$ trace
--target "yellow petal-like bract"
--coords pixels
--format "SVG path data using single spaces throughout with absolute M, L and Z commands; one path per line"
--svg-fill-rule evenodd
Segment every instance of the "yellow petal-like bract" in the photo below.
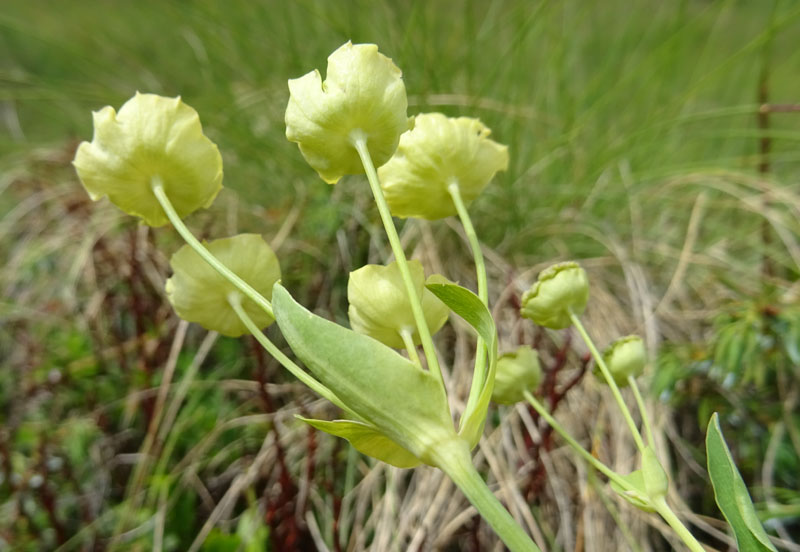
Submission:
M 378 169 L 379 178 L 392 214 L 398 217 L 415 217 L 433 220 L 453 215 L 457 212 L 448 190 L 448 184 L 457 183 L 462 200 L 467 204 L 477 197 L 497 172 L 507 170 L 509 160 L 508 147 L 488 139 L 491 131 L 477 119 L 463 117 L 451 118 L 439 113 L 416 115 L 413 129 L 402 134 L 397 151 L 387 163 Z
M 574 262 L 563 262 L 551 266 L 541 272 L 536 283 L 527 291 L 522 296 L 521 316 L 529 319 L 539 325 L 553 329 L 562 329 L 571 325 L 570 312 L 577 316 L 583 313 L 588 302 L 589 292 L 588 278 L 583 268 Z
M 216 145 L 204 135 L 197 112 L 177 98 L 168 98 L 152 94 L 137 93 L 117 113 L 111 106 L 107 106 L 93 113 L 94 131 L 93 141 L 80 143 L 73 163 L 81 181 L 92 199 L 97 200 L 104 196 L 126 213 L 140 217 L 150 226 L 161 226 L 168 221 L 151 188 L 154 177 L 158 177 L 163 184 L 166 194 L 181 218 L 211 204 L 222 186 L 222 159 Z
M 397 147 L 401 134 L 409 128 L 406 92 L 400 69 L 373 44 L 352 44 L 348 41 L 329 56 L 326 79 L 316 70 L 296 79 L 289 80 L 290 97 L 285 116 L 287 140 L 297 143 L 303 156 L 327 183 L 334 184 L 344 175 L 365 173 L 352 140 L 354 131 L 360 131 L 366 136 L 368 149 L 376 166 L 380 166 L 390 158 Z
M 166 291 L 170 302 L 178 315 L 185 320 L 197 323 L 209 330 L 213 330 L 230 337 L 237 337 L 249 332 L 228 302 L 229 293 L 237 291 L 236 287 L 222 276 L 188 245 L 184 245 L 172 257 L 170 262 L 174 275 L 166 281 Z M 261 236 L 256 234 L 242 234 L 231 237 L 215 240 L 204 245 L 222 263 L 267 299 L 271 298 L 274 283 L 280 279 L 280 267 L 274 252 Z M 250 299 L 242 298 L 242 307 L 258 327 L 263 329 L 274 321 L 272 317 Z
M 404 328 L 411 332 L 414 343 L 419 344 L 419 339 L 410 302 L 397 264 L 393 262 L 388 265 L 367 265 L 351 273 L 348 283 L 349 317 L 352 329 L 357 332 L 368 335 L 390 347 L 403 348 L 404 343 L 400 333 Z M 430 283 L 450 283 L 447 279 L 440 275 L 431 275 L 426 282 L 422 265 L 419 261 L 411 260 L 408 264 L 417 293 L 420 298 L 425 319 L 432 334 L 436 333 L 447 320 L 450 309 L 424 286 Z

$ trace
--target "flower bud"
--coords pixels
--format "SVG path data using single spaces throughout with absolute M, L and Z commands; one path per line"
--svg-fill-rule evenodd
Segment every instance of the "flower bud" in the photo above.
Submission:
M 496 372 L 492 397 L 493 401 L 500 404 L 514 404 L 523 400 L 523 391 L 531 392 L 538 387 L 541 377 L 541 369 L 537 352 L 529 346 L 525 345 L 520 347 L 514 352 L 504 354 L 497 359 Z
M 457 184 L 463 201 L 467 204 L 477 197 L 497 172 L 508 168 L 508 147 L 488 139 L 491 131 L 477 119 L 463 117 L 450 118 L 440 113 L 429 113 L 416 116 L 413 130 L 406 131 L 400 138 L 400 143 L 394 156 L 378 170 L 379 179 L 392 214 L 400 218 L 415 217 L 433 220 L 453 215 L 457 212 L 447 187 L 452 183 Z
M 183 217 L 200 208 L 208 207 L 222 187 L 222 160 L 216 145 L 204 135 L 197 112 L 177 98 L 168 98 L 152 94 L 137 93 L 117 112 L 109 105 L 93 113 L 94 123 L 93 141 L 80 143 L 73 163 L 80 179 L 92 199 L 97 200 L 104 196 L 126 213 L 140 217 L 149 226 L 160 226 L 169 221 L 151 188 L 154 178 L 158 178 L 163 184 L 165 192 L 179 215 Z
M 351 273 L 348 283 L 349 317 L 351 326 L 354 331 L 367 335 L 391 347 L 398 348 L 406 347 L 400 333 L 405 330 L 410 331 L 415 344 L 419 344 L 419 338 L 409 298 L 398 265 L 393 262 L 388 265 L 367 265 Z M 449 312 L 448 307 L 426 288 L 425 284 L 450 282 L 441 275 L 431 275 L 426 282 L 422 265 L 419 261 L 411 260 L 408 264 L 417 294 L 421 301 L 423 313 L 431 334 L 436 333 L 446 322 Z
M 628 386 L 628 376 L 638 377 L 643 373 L 646 363 L 646 353 L 643 339 L 636 335 L 631 335 L 614 340 L 603 352 L 603 358 L 616 383 L 620 387 Z M 599 370 L 595 367 L 595 375 L 602 381 L 606 382 Z
M 299 78 L 289 80 L 290 97 L 285 116 L 287 140 L 298 144 L 302 154 L 311 167 L 329 184 L 334 184 L 345 174 L 364 174 L 361 161 L 352 141 L 354 130 L 366 135 L 368 149 L 376 166 L 380 166 L 390 158 L 397 147 L 401 133 L 409 128 L 406 92 L 400 69 L 373 44 L 352 44 L 348 41 L 329 56 L 325 82 L 317 69 Z
M 551 266 L 540 273 L 537 282 L 522 297 L 521 315 L 539 325 L 553 329 L 562 329 L 571 325 L 570 312 L 578 316 L 584 312 L 588 300 L 589 292 L 588 279 L 584 270 L 575 262 L 563 262 Z
M 249 332 L 228 302 L 230 292 L 237 292 L 237 288 L 221 275 L 188 245 L 184 245 L 172 257 L 170 262 L 174 275 L 166 281 L 166 293 L 177 314 L 186 321 L 198 323 L 205 328 L 230 337 L 237 337 Z M 204 244 L 212 255 L 266 298 L 271 298 L 274 283 L 280 279 L 280 268 L 276 255 L 259 234 L 240 234 L 232 237 L 220 239 Z M 259 328 L 263 329 L 273 322 L 273 318 L 249 298 L 242 297 L 242 308 Z

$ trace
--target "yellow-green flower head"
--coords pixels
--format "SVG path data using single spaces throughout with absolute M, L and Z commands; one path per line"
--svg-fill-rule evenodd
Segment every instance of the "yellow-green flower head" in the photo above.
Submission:
M 562 329 L 571 326 L 570 311 L 577 316 L 583 313 L 588 302 L 589 290 L 588 279 L 585 270 L 575 262 L 563 262 L 551 266 L 541 272 L 536 283 L 522 295 L 521 315 L 539 325 L 553 329 Z
M 154 178 L 160 178 L 166 193 L 179 215 L 183 217 L 200 208 L 208 207 L 222 187 L 222 160 L 216 145 L 204 135 L 197 112 L 177 98 L 168 98 L 152 94 L 137 94 L 126 102 L 117 113 L 112 107 L 107 106 L 93 113 L 94 131 L 93 141 L 80 143 L 73 163 L 81 181 L 92 199 L 97 200 L 104 196 L 126 213 L 140 217 L 150 226 L 162 226 L 168 220 L 150 187 Z
M 404 347 L 401 331 L 406 330 L 410 331 L 415 344 L 420 343 L 410 302 L 397 264 L 393 262 L 388 265 L 367 265 L 350 273 L 348 284 L 349 316 L 351 326 L 354 331 L 367 335 L 391 347 L 398 348 Z M 436 333 L 446 322 L 449 312 L 448 307 L 426 288 L 425 284 L 436 283 L 450 283 L 444 276 L 433 274 L 425 280 L 424 269 L 419 261 L 411 260 L 408 264 L 417 293 L 420 298 L 425 319 L 432 334 Z
M 491 131 L 477 119 L 463 117 L 451 118 L 439 113 L 416 115 L 413 129 L 402 134 L 397 151 L 387 163 L 378 169 L 379 178 L 392 214 L 398 217 L 415 217 L 433 220 L 453 215 L 458 213 L 447 189 L 451 183 L 457 184 L 462 198 L 467 204 L 477 197 L 497 172 L 507 170 L 509 160 L 508 147 L 488 139 Z
M 348 41 L 329 56 L 325 81 L 317 69 L 299 78 L 289 80 L 290 97 L 285 116 L 287 140 L 297 143 L 304 158 L 328 184 L 334 184 L 345 174 L 364 174 L 362 164 L 353 144 L 354 131 L 363 133 L 375 166 L 380 166 L 390 158 L 397 147 L 400 135 L 409 128 L 406 92 L 400 69 L 373 44 L 352 44 Z
M 631 335 L 614 340 L 603 352 L 603 358 L 616 383 L 620 387 L 628 386 L 628 376 L 638 377 L 643 373 L 646 363 L 646 355 L 645 346 L 642 338 L 636 335 Z M 596 367 L 595 374 L 601 381 L 606 382 Z
M 541 368 L 537 352 L 529 346 L 523 345 L 513 352 L 504 354 L 497 359 L 496 372 L 492 397 L 493 401 L 500 404 L 514 404 L 524 399 L 523 392 L 527 391 L 531 392 L 538 387 L 541 379 Z
M 223 335 L 235 337 L 248 333 L 246 326 L 242 323 L 228 302 L 230 292 L 236 292 L 236 288 L 205 261 L 189 245 L 184 245 L 172 257 L 170 262 L 174 275 L 166 281 L 167 297 L 178 315 L 185 320 L 197 323 L 207 329 L 216 331 Z M 203 245 L 223 264 L 267 299 L 271 298 L 274 283 L 280 279 L 280 269 L 276 254 L 259 234 L 241 234 L 228 238 L 219 239 Z M 258 327 L 264 329 L 275 320 L 249 298 L 242 298 L 242 307 Z

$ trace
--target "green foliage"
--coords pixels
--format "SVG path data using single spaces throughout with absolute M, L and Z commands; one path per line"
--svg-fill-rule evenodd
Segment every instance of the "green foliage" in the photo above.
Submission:
M 422 460 L 428 461 L 427 453 L 438 443 L 455 437 L 446 397 L 444 391 L 430 372 L 424 371 L 382 343 L 314 315 L 292 299 L 291 295 L 279 283 L 273 289 L 273 307 L 278 325 L 297 357 L 302 360 L 311 374 L 332 392 L 376 431 L 381 433 Z
M 631 504 L 642 511 L 651 512 L 655 511 L 650 501 L 646 488 L 644 475 L 642 469 L 637 469 L 630 473 L 619 476 L 623 479 L 634 489 L 628 490 L 623 488 L 614 481 L 610 481 L 610 485 L 613 490 Z
M 419 459 L 370 425 L 355 421 L 345 420 L 324 421 L 305 418 L 298 416 L 298 418 L 312 426 L 331 435 L 348 440 L 359 452 L 399 468 L 412 468 L 422 463 Z
M 240 552 L 242 545 L 242 539 L 237 535 L 227 534 L 220 530 L 215 528 L 209 535 L 201 550 L 204 552 Z
M 781 373 L 789 373 L 800 364 L 800 305 L 782 305 L 766 300 L 757 300 L 738 303 L 715 320 L 715 337 L 713 345 L 713 362 L 716 369 L 720 370 L 722 378 L 731 378 L 726 386 L 740 389 L 752 383 L 756 388 L 762 388 L 766 385 L 775 385 Z
M 746 481 L 751 485 L 759 479 L 769 446 L 775 446 L 773 471 L 776 490 L 797 488 L 800 483 L 800 458 L 794 442 L 800 434 L 800 414 L 787 398 L 798 389 L 798 366 L 796 352 L 800 338 L 800 305 L 777 302 L 772 294 L 765 297 L 735 303 L 716 317 L 708 342 L 688 345 L 672 345 L 660 356 L 654 375 L 653 390 L 685 416 L 695 418 L 698 428 L 704 427 L 717 411 L 720 423 L 736 434 L 730 446 Z M 759 516 L 764 519 L 784 517 L 788 507 L 790 512 L 793 499 L 790 495 L 776 493 L 777 504 L 768 507 L 758 501 Z M 783 437 L 772 443 L 775 432 L 779 428 Z M 763 497 L 764 490 L 756 487 L 756 497 Z M 702 456 L 698 446 L 694 451 L 698 461 Z
M 498 351 L 498 343 L 497 332 L 493 318 L 487 308 L 473 292 L 455 284 L 428 284 L 426 287 L 451 309 L 471 325 L 482 339 L 488 359 L 488 370 L 483 380 L 473 381 L 473 385 L 479 385 L 480 393 L 472 409 L 464 412 L 459 433 L 474 448 L 482 434 L 493 389 Z
M 778 552 L 768 537 L 756 515 L 750 496 L 734 462 L 721 431 L 718 417 L 715 413 L 709 422 L 706 440 L 708 470 L 712 482 L 717 503 L 733 530 L 740 550 L 748 551 L 769 550 Z

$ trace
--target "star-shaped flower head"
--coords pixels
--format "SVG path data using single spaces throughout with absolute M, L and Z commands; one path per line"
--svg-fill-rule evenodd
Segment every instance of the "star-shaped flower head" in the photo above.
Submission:
M 399 268 L 394 261 L 388 265 L 367 265 L 351 273 L 348 283 L 349 317 L 352 329 L 357 332 L 368 335 L 390 347 L 404 348 L 401 332 L 408 329 L 415 344 L 419 344 L 419 340 L 410 300 L 406 291 Z M 435 274 L 425 279 L 424 270 L 420 261 L 411 260 L 408 264 L 422 307 L 426 322 L 432 334 L 436 333 L 448 319 L 449 308 L 424 286 L 428 283 L 450 283 L 445 277 Z
M 452 183 L 457 184 L 462 198 L 467 204 L 477 197 L 497 172 L 507 170 L 509 159 L 507 147 L 489 139 L 491 131 L 477 119 L 463 117 L 451 118 L 439 113 L 416 115 L 414 128 L 401 136 L 399 147 L 391 160 L 378 169 L 379 179 L 392 214 L 400 218 L 414 217 L 432 220 L 457 214 L 448 186 Z
M 376 166 L 380 166 L 390 158 L 397 147 L 400 135 L 409 128 L 406 92 L 400 69 L 373 44 L 352 44 L 348 41 L 329 56 L 325 81 L 317 69 L 299 78 L 289 80 L 290 97 L 285 116 L 287 140 L 297 143 L 304 158 L 328 184 L 335 184 L 345 174 L 363 174 L 362 163 L 353 144 L 354 132 L 361 132 L 366 137 L 368 149 Z
M 235 338 L 249 332 L 227 300 L 231 292 L 237 292 L 237 288 L 213 268 L 188 245 L 184 245 L 170 259 L 173 276 L 166 281 L 166 291 L 169 300 L 178 315 L 185 320 L 197 323 L 207 329 L 216 331 L 223 335 Z M 204 244 L 213 256 L 267 299 L 271 299 L 273 286 L 281 277 L 278 260 L 270 246 L 258 234 L 241 234 L 228 238 L 220 239 Z M 242 308 L 261 330 L 270 325 L 275 319 L 250 299 L 242 298 Z
M 588 279 L 585 270 L 575 262 L 563 262 L 551 266 L 540 273 L 537 281 L 521 298 L 522 305 L 520 313 L 522 317 L 528 318 L 538 325 L 553 329 L 563 329 L 571 325 L 570 313 L 579 316 L 585 309 L 588 301 L 589 291 Z
M 162 226 L 168 220 L 151 187 L 155 177 L 161 181 L 167 196 L 179 215 L 183 217 L 200 208 L 208 207 L 222 187 L 222 159 L 216 145 L 204 135 L 197 112 L 177 98 L 168 98 L 152 94 L 137 94 L 126 102 L 117 113 L 111 106 L 107 106 L 93 113 L 94 131 L 93 141 L 80 143 L 73 163 L 81 181 L 92 199 L 97 200 L 104 196 L 126 213 L 140 217 L 149 226 Z

